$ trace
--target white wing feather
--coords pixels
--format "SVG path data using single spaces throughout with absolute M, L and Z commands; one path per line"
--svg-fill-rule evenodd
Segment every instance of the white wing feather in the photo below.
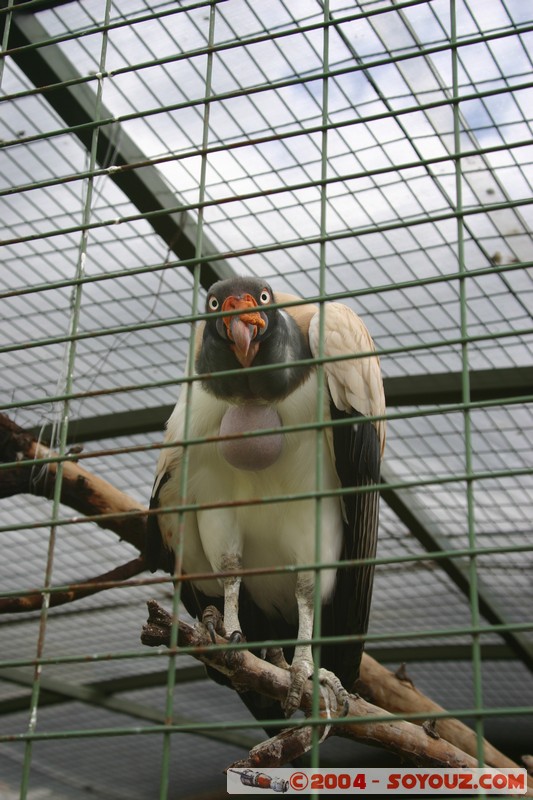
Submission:
M 338 357 L 342 360 L 327 362 L 324 367 L 328 386 L 333 402 L 338 409 L 350 413 L 355 411 L 365 416 L 380 416 L 385 414 L 385 399 L 378 355 L 358 355 L 375 353 L 375 345 L 363 321 L 346 305 L 336 302 L 331 302 L 324 305 L 324 336 L 323 357 Z M 311 352 L 315 358 L 319 356 L 320 313 L 318 311 L 309 322 L 309 340 Z M 379 420 L 374 423 L 379 436 L 382 454 L 385 444 L 385 420 Z

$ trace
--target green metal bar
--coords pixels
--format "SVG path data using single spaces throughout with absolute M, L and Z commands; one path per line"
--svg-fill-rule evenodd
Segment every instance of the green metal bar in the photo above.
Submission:
M 81 279 L 67 279 L 8 290 L 0 293 L 0 300 L 11 297 L 15 297 L 73 286 L 80 282 L 85 284 L 119 280 L 133 276 L 154 273 L 164 270 L 181 262 L 166 262 L 158 265 L 136 267 L 131 269 L 113 271 L 102 274 L 85 276 Z M 393 291 L 403 291 L 422 286 L 432 286 L 436 284 L 455 282 L 461 278 L 461 274 L 457 272 L 450 272 L 442 274 L 435 275 L 393 283 L 383 284 L 346 291 L 328 293 L 328 300 L 345 300 L 387 293 Z M 528 269 L 533 267 L 533 260 L 513 263 L 489 266 L 470 270 L 463 278 L 468 279 L 480 279 L 494 275 L 505 274 Z M 319 302 L 320 298 L 316 295 L 281 304 L 272 304 L 271 308 L 282 307 L 295 307 L 302 304 Z M 193 321 L 193 317 L 189 316 L 165 321 L 169 324 L 176 324 L 183 321 Z M 202 319 L 200 314 L 197 319 Z
M 394 509 L 403 523 L 408 527 L 412 526 L 415 537 L 428 548 L 426 552 L 420 554 L 414 553 L 390 556 L 327 562 L 321 561 L 319 565 L 315 563 L 275 568 L 258 568 L 242 570 L 242 574 L 251 575 L 258 575 L 285 572 L 297 572 L 345 568 L 353 566 L 369 565 L 373 566 L 411 564 L 421 561 L 450 561 L 474 555 L 482 556 L 498 554 L 523 553 L 531 552 L 533 547 L 532 543 L 453 549 L 443 549 L 444 545 L 440 537 L 435 540 L 426 537 L 427 529 L 416 515 L 409 512 L 405 513 L 403 509 L 408 507 L 395 505 Z M 179 581 L 205 578 L 204 573 L 179 576 L 164 576 L 130 579 L 123 581 L 102 581 L 99 585 L 102 589 L 117 588 L 123 589 L 141 586 L 160 585 Z M 0 591 L 0 598 L 21 598 L 43 593 L 44 589 L 40 587 L 24 590 Z M 86 586 L 85 583 L 70 584 L 50 586 L 47 590 L 51 595 Z M 208 577 L 223 577 L 228 573 L 222 572 L 212 572 Z M 530 531 L 519 531 L 524 537 Z M 396 493 L 390 493 L 397 497 Z
M 92 682 L 85 684 L 69 684 L 69 691 L 63 691 L 63 681 L 48 683 L 48 679 L 44 678 L 40 698 L 40 707 L 65 703 L 74 697 L 70 693 L 70 686 L 74 686 L 74 691 L 82 690 L 75 698 L 84 701 L 86 689 L 88 699 L 94 693 L 96 704 L 100 704 L 100 699 L 125 692 L 136 691 L 167 685 L 167 670 Z M 427 662 L 454 661 L 471 661 L 471 646 L 458 644 L 433 645 L 396 646 L 370 646 L 364 650 L 381 664 L 391 664 L 405 662 L 409 664 Z M 483 661 L 516 661 L 516 655 L 506 644 L 482 644 Z M 0 716 L 17 713 L 28 709 L 30 694 L 25 696 L 0 700 Z M 179 668 L 176 672 L 176 684 L 208 680 L 205 670 L 202 666 L 193 666 L 188 668 Z M 15 669 L 4 668 L 0 673 L 0 680 L 15 683 L 26 687 L 31 680 L 27 674 Z M 142 719 L 147 708 L 148 719 L 164 722 L 156 718 L 156 712 L 143 705 L 138 707 Z M 253 742 L 244 739 L 238 742 L 231 739 L 227 742 L 250 749 Z M 122 709 L 115 708 L 119 713 L 123 713 Z M 93 703 L 92 697 L 86 701 Z
M 524 405 L 533 402 L 533 394 L 513 394 L 497 397 L 497 386 L 480 380 L 479 397 L 494 396 L 493 399 L 476 399 L 466 403 L 443 403 L 430 408 L 424 404 L 431 402 L 438 403 L 438 398 L 422 393 L 416 396 L 397 394 L 392 395 L 398 402 L 391 402 L 391 406 L 406 404 L 414 405 L 417 399 L 425 407 L 404 412 L 388 412 L 384 415 L 376 415 L 365 417 L 365 421 L 385 420 L 390 421 L 455 413 L 469 409 L 489 409 L 502 406 Z M 148 410 L 155 415 L 148 425 L 147 419 L 150 415 L 142 410 L 133 412 L 118 412 L 115 435 L 135 434 L 144 433 L 156 430 L 160 432 L 174 407 L 165 405 Z M 109 448 L 83 453 L 68 453 L 63 456 L 56 455 L 42 458 L 0 463 L 0 472 L 4 470 L 66 461 L 77 462 L 117 453 L 117 448 Z M 104 438 L 112 433 L 112 429 L 108 427 L 114 415 L 104 415 L 73 422 L 72 442 Z M 127 446 L 119 449 L 121 453 L 130 453 L 147 451 L 175 445 L 158 442 Z M 528 388 L 529 368 L 517 369 L 515 384 L 505 388 L 515 392 Z M 300 432 L 312 428 L 313 424 L 283 426 L 283 432 Z M 323 423 L 324 427 L 333 427 L 351 424 L 345 420 L 334 420 Z M 250 437 L 269 435 L 274 432 L 271 428 L 249 433 Z M 43 440 L 49 441 L 52 428 L 46 427 L 42 436 Z M 201 444 L 207 440 L 190 438 L 185 441 L 189 444 Z M 402 377 L 399 381 L 400 390 L 404 388 L 409 392 L 408 384 Z M 39 437 L 42 428 L 31 428 L 28 433 Z M 140 426 L 131 418 L 139 412 Z M 176 381 L 171 380 L 162 384 L 176 387 Z M 415 377 L 413 381 L 415 386 L 426 383 L 425 380 L 418 382 Z M 94 422 L 93 434 L 89 429 Z M 457 373 L 449 373 L 453 377 Z M 37 400 L 28 404 L 33 405 Z
M 472 549 L 476 549 L 475 510 L 474 483 L 470 476 L 473 471 L 471 415 L 466 409 L 463 413 L 464 427 L 465 457 L 468 540 L 469 545 Z M 461 333 L 465 340 L 461 347 L 462 365 L 462 402 L 470 402 L 470 396 L 468 334 L 468 300 L 466 283 L 462 277 L 459 283 Z M 458 159 L 455 163 L 455 180 L 457 219 L 458 259 L 460 273 L 467 273 L 464 245 L 463 196 L 462 162 Z M 453 93 L 454 97 L 459 97 L 457 14 L 456 0 L 450 0 L 450 38 Z M 472 666 L 474 690 L 474 704 L 477 712 L 483 708 L 482 673 L 482 662 L 479 638 L 475 634 L 472 638 Z M 468 582 L 470 611 L 473 627 L 478 627 L 480 619 L 480 605 L 476 556 L 472 555 L 469 560 Z M 475 728 L 477 736 L 477 759 L 480 766 L 484 765 L 484 729 L 482 717 L 475 713 Z M 461 125 L 459 100 L 452 103 L 453 121 L 454 149 L 459 151 L 461 147 Z
M 533 367 L 515 367 L 470 371 L 471 402 L 467 404 L 461 403 L 461 374 L 455 372 L 383 378 L 388 407 L 440 405 L 437 413 L 449 413 L 466 408 L 491 408 L 485 402 L 500 401 L 502 405 L 508 405 L 515 399 L 521 402 L 533 401 L 533 394 L 526 394 L 533 386 Z M 72 420 L 69 426 L 69 443 L 85 442 L 120 436 L 132 436 L 162 430 L 173 409 L 173 405 L 159 406 Z M 51 425 L 29 429 L 33 435 L 40 435 L 43 441 L 50 441 Z M 95 457 L 94 453 L 78 454 L 82 460 Z M 387 415 L 388 420 L 399 418 Z M 430 411 L 425 408 L 424 416 Z M 106 452 L 99 451 L 98 456 Z
M 324 185 L 330 185 L 393 173 L 398 174 L 421 166 L 425 167 L 436 166 L 458 159 L 466 160 L 475 156 L 496 154 L 502 152 L 508 152 L 530 146 L 530 138 L 504 144 L 495 144 L 464 149 L 458 153 L 451 151 L 444 155 L 423 157 L 421 153 L 416 160 L 405 161 L 386 166 L 376 167 L 324 178 L 294 183 L 288 183 L 282 186 L 247 192 L 233 196 L 224 196 L 201 202 L 190 202 L 165 208 L 164 212 L 169 214 L 220 206 L 228 203 L 295 192 Z M 114 166 L 96 168 L 24 184 L 0 188 L 0 197 L 16 195 L 37 189 L 47 188 L 79 181 L 89 177 L 105 177 L 120 171 L 124 172 L 189 159 L 200 152 L 211 154 L 251 144 L 247 142 L 232 143 L 231 148 L 213 145 L 197 150 L 186 150 L 176 154 L 153 157 L 140 162 L 133 162 L 121 167 Z M 322 132 L 333 129 L 333 124 L 325 124 L 314 130 L 299 129 L 294 135 L 300 136 L 307 133 Z M 361 117 L 352 119 L 351 125 L 361 123 Z M 139 217 L 123 217 L 129 221 L 133 221 Z M 104 276 L 94 276 L 108 280 L 109 273 Z M 28 287 L 28 291 L 35 291 L 34 286 Z M 13 145 L 21 143 L 18 139 L 13 141 Z M 182 108 L 190 108 L 188 102 Z M 395 115 L 399 114 L 398 110 L 394 110 Z M 419 112 L 422 106 L 417 106 Z
M 436 645 L 432 644 L 398 647 L 373 646 L 366 648 L 366 652 L 381 664 L 405 662 L 409 664 L 426 662 L 455 661 L 471 661 L 471 645 Z M 167 678 L 167 670 L 138 675 L 128 676 L 78 685 L 74 685 L 76 690 L 80 688 L 94 694 L 97 699 L 118 693 L 143 690 L 147 688 L 165 686 Z M 44 679 L 42 686 L 39 703 L 40 707 L 61 704 L 71 700 L 71 695 L 61 691 L 64 681 L 60 681 L 59 692 Z M 505 645 L 481 643 L 483 661 L 507 661 L 517 659 L 512 649 Z M 0 716 L 15 714 L 28 709 L 30 694 L 20 697 L 0 700 Z M 201 665 L 188 668 L 181 668 L 176 671 L 176 684 L 208 680 L 205 670 Z M 0 680 L 27 685 L 29 680 L 27 675 L 16 670 L 5 668 L 0 673 Z M 237 741 L 236 737 L 226 738 L 221 734 L 219 738 L 227 743 L 250 749 L 254 743 L 241 737 Z M 142 719 L 147 706 L 139 706 L 140 714 Z M 128 713 L 136 710 L 131 708 L 125 711 L 117 708 L 118 713 Z M 148 709 L 148 715 L 155 715 L 154 709 Z M 150 716 L 153 721 L 163 721 Z M 209 738 L 209 730 L 205 733 Z
M 385 223 L 374 224 L 347 231 L 328 233 L 327 241 L 335 242 L 353 238 L 355 234 L 361 237 L 368 234 L 383 233 L 395 230 L 448 221 L 458 218 L 456 210 L 412 217 Z M 0 241 L 0 245 L 14 245 L 79 232 L 85 228 L 92 229 L 115 226 L 137 220 L 144 219 L 150 222 L 167 216 L 167 207 L 163 209 L 104 221 L 85 225 L 78 225 L 7 239 Z M 461 212 L 463 217 L 492 213 L 504 210 L 530 206 L 533 202 L 533 198 L 527 197 L 522 199 L 486 204 L 482 207 L 465 207 Z M 320 245 L 323 238 L 319 235 L 302 237 L 295 240 L 290 240 L 254 247 L 252 252 L 259 254 L 288 250 L 298 247 L 314 245 Z M 250 247 L 230 251 L 215 253 L 217 262 L 249 255 Z M 180 265 L 189 267 L 201 261 L 205 270 L 206 259 L 211 256 L 205 256 L 201 259 L 193 257 L 180 258 Z M 219 279 L 214 276 L 211 281 Z M 230 277 L 226 274 L 220 277 Z M 133 179 L 137 180 L 134 172 Z
M 286 719 L 274 719 L 260 722 L 248 720 L 216 722 L 205 722 L 170 725 L 151 725 L 140 729 L 135 727 L 87 729 L 63 731 L 52 731 L 44 733 L 0 734 L 0 743 L 54 740 L 67 740 L 75 738 L 101 738 L 124 737 L 141 734 L 182 733 L 194 734 L 208 729 L 212 732 L 222 730 L 236 730 L 261 728 L 266 724 L 286 727 Z M 378 722 L 393 722 L 397 720 L 411 721 L 449 719 L 468 719 L 477 714 L 483 718 L 496 718 L 530 716 L 533 712 L 533 706 L 524 705 L 519 707 L 506 707 L 484 708 L 479 712 L 473 708 L 463 708 L 431 713 L 425 712 L 402 714 L 394 714 L 384 713 L 379 715 L 335 717 L 328 722 L 332 726 L 350 724 L 364 724 Z M 295 719 L 291 720 L 291 727 L 323 726 L 323 719 Z
M 167 800 L 170 786 L 169 782 L 171 758 L 171 733 L 165 733 L 163 740 L 163 751 L 159 792 L 159 800 Z M 166 691 L 166 725 L 173 725 L 174 715 L 175 657 L 169 658 Z M 182 572 L 186 519 L 185 513 L 179 511 L 178 516 L 178 531 L 175 552 L 175 576 L 179 577 Z M 176 648 L 178 644 L 178 625 L 182 582 L 174 582 L 172 613 L 172 627 L 170 641 L 170 648 Z M 187 500 L 190 456 L 190 448 L 185 445 L 183 452 L 180 479 L 180 495 L 183 501 Z M 184 429 L 184 436 L 188 437 L 191 423 L 191 415 L 193 383 L 189 383 L 184 386 L 186 402 Z M 187 364 L 188 376 L 194 375 L 194 361 L 197 330 L 197 323 L 193 322 L 189 345 L 189 352 Z M 203 210 L 199 209 L 196 231 L 195 254 L 197 258 L 201 256 L 204 247 L 203 234 Z M 192 315 L 197 317 L 198 311 L 199 293 L 201 277 L 200 264 L 194 267 L 194 286 L 192 306 Z M 207 101 L 204 106 L 202 138 L 202 148 L 206 150 L 210 131 L 210 105 Z M 207 156 L 202 154 L 199 187 L 199 200 L 201 204 L 205 199 L 206 189 Z M 210 96 L 212 83 L 213 59 L 213 51 L 207 54 L 205 84 L 206 99 Z M 212 49 L 214 45 L 216 3 L 210 3 L 208 42 Z
M 211 6 L 210 0 L 182 6 L 165 11 L 152 10 L 150 14 L 130 17 L 125 20 L 114 21 L 107 24 L 96 24 L 80 31 L 75 31 L 66 36 L 50 37 L 50 42 L 55 44 L 106 31 L 112 31 L 121 27 L 129 27 L 143 22 L 159 19 L 185 11 L 187 12 Z M 213 46 L 213 52 L 267 42 L 297 34 L 304 34 L 324 28 L 323 22 L 287 27 L 280 31 L 271 31 L 267 34 L 244 37 L 237 43 L 231 42 L 223 42 Z M 389 8 L 377 8 L 358 12 L 344 16 L 339 20 L 345 23 L 373 17 L 388 12 Z M 177 54 L 168 58 L 142 64 L 129 65 L 111 74 L 121 74 L 132 69 L 137 71 L 142 68 L 173 62 L 184 58 L 184 54 Z M 404 0 L 396 5 L 399 9 L 403 9 L 425 4 L 428 0 Z M 14 0 L 18 11 L 23 9 L 27 10 L 38 9 L 39 3 L 23 3 L 19 0 Z M 188 57 L 205 55 L 209 52 L 208 48 L 204 47 L 188 51 Z M 46 45 L 46 41 L 26 46 L 32 49 Z M 0 8 L 0 19 L 6 12 L 6 8 Z M 218 4 L 226 0 L 213 0 Z
M 37 646 L 37 659 L 41 657 L 44 647 L 50 600 L 50 594 L 47 590 L 51 583 L 57 527 L 55 523 L 60 511 L 63 474 L 63 464 L 59 463 L 57 467 L 52 509 L 52 523 L 50 532 L 44 586 L 43 599 L 39 623 L 39 630 Z M 33 680 L 28 733 L 33 734 L 36 728 L 39 697 L 42 679 L 40 666 L 36 665 Z M 72 392 L 75 360 L 76 356 L 76 342 L 73 337 L 66 344 L 65 360 L 66 370 L 64 377 L 65 394 Z M 59 417 L 58 432 L 58 451 L 61 456 L 66 452 L 67 446 L 69 411 L 69 399 L 64 399 Z M 73 288 L 70 306 L 70 315 L 69 324 L 70 334 L 74 335 L 78 329 L 83 285 L 79 284 Z M 30 737 L 26 742 L 20 789 L 20 800 L 26 800 L 29 787 L 32 753 L 32 741 Z M 76 267 L 76 276 L 82 276 L 85 270 L 88 238 L 88 231 L 84 230 L 80 238 L 78 261 Z M 83 221 L 88 222 L 91 216 L 92 206 L 93 180 L 88 178 L 83 209 Z M 95 128 L 92 135 L 89 159 L 90 165 L 94 165 L 98 145 L 99 129 Z M 94 116 L 98 119 L 101 110 L 102 94 L 102 82 L 99 80 L 94 111 Z M 100 68 L 104 69 L 107 51 L 107 37 L 103 35 L 100 54 Z M 109 19 L 110 0 L 106 0 L 105 15 Z
M 327 187 L 325 181 L 328 174 L 328 136 L 327 125 L 329 117 L 329 29 L 327 25 L 330 21 L 328 0 L 323 5 L 322 59 L 324 76 L 322 83 L 321 109 L 323 130 L 321 135 L 320 154 L 321 163 L 320 206 L 320 227 L 321 241 L 319 247 L 319 293 L 323 298 L 326 294 L 326 272 L 327 256 L 326 252 L 327 232 Z M 321 493 L 324 485 L 323 461 L 324 457 L 324 431 L 318 426 L 315 437 L 315 485 L 317 492 L 315 504 L 314 558 L 318 565 L 321 561 L 321 548 L 323 531 L 323 505 Z M 313 658 L 314 668 L 312 678 L 313 689 L 312 698 L 311 718 L 318 721 L 320 714 L 320 687 L 319 672 L 321 665 L 321 646 L 316 644 L 313 648 Z M 321 601 L 322 571 L 317 569 L 314 573 L 313 602 L 313 637 L 320 636 L 322 615 Z M 324 423 L 324 408 L 326 393 L 324 365 L 320 364 L 317 368 L 316 420 L 319 425 Z M 318 727 L 312 727 L 310 756 L 312 768 L 318 768 L 320 764 L 319 744 L 320 738 Z M 319 305 L 319 334 L 318 357 L 323 359 L 325 336 L 325 307 L 322 300 Z M 313 792 L 310 797 L 318 796 Z
M 42 42 L 34 43 L 16 48 L 17 52 L 32 50 L 52 44 L 56 45 L 103 33 L 109 33 L 122 28 L 162 19 L 198 9 L 205 8 L 207 4 L 204 0 L 203 1 L 161 10 L 152 9 L 149 13 L 117 20 L 108 23 L 94 24 L 84 30 L 70 31 L 66 34 L 50 37 Z M 8 0 L 15 7 L 17 12 L 34 13 L 40 11 L 44 7 L 48 10 L 55 5 L 63 5 L 64 1 L 51 4 L 50 0 L 31 0 L 27 3 L 22 0 Z M 6 13 L 6 8 L 0 6 L 0 26 L 2 22 L 2 18 Z M 94 76 L 83 77 L 79 76 L 81 81 L 95 80 Z M 214 0 L 215 3 L 226 2 L 228 0 Z M 31 92 L 21 93 L 21 96 L 26 96 Z M 8 54 L 13 55 L 13 49 Z M 77 0 L 69 0 L 74 3 Z M 422 3 L 425 0 L 417 0 Z M 2 0 L 3 4 L 7 0 Z
M 378 348 L 374 351 L 351 353 L 342 356 L 313 358 L 294 361 L 294 365 L 315 365 L 357 358 L 364 358 L 370 355 L 393 355 L 423 350 L 462 345 L 466 342 L 479 342 L 512 337 L 528 336 L 533 334 L 533 327 L 528 327 L 474 335 L 463 335 L 434 341 L 391 347 Z M 47 338 L 39 340 L 32 340 L 14 345 L 0 346 L 0 353 L 12 352 L 63 343 L 69 341 L 96 338 L 134 331 L 146 330 L 197 321 L 203 318 L 200 314 L 158 322 L 149 322 L 118 326 L 104 330 L 98 330 Z M 157 386 L 169 385 L 168 381 L 131 386 L 124 385 L 117 388 L 68 395 L 70 399 L 135 390 Z M 0 404 L 0 410 L 44 403 L 64 399 L 64 394 L 40 399 Z M 285 368 L 283 364 L 261 366 L 253 366 L 246 368 L 251 373 Z M 199 380 L 203 380 L 208 376 L 188 376 L 181 379 L 175 383 Z M 227 376 L 240 373 L 240 369 L 219 371 L 219 376 Z
M 470 408 L 489 408 L 493 406 L 508 404 L 527 403 L 531 401 L 531 395 L 518 395 L 512 394 L 506 398 L 497 398 L 493 400 L 478 400 L 474 402 L 442 404 L 434 409 L 429 408 L 364 417 L 365 421 L 376 421 L 382 419 L 400 419 L 421 416 L 430 416 L 436 413 L 449 413 Z M 141 384 L 109 390 L 58 395 L 45 398 L 37 398 L 21 402 L 19 406 L 24 407 L 36 405 L 50 404 L 67 399 L 80 399 L 93 396 L 113 394 L 118 392 L 137 391 L 152 387 L 177 386 L 203 380 L 209 376 L 195 375 L 148 384 Z M 461 338 L 442 342 L 411 346 L 404 348 L 389 348 L 381 350 L 380 354 L 390 355 L 399 352 L 409 352 L 461 344 Z M 518 337 L 533 333 L 533 329 L 524 331 L 515 331 L 483 336 L 474 336 L 467 338 L 470 342 Z M 363 354 L 349 354 L 342 357 L 328 357 L 295 361 L 294 365 L 323 364 L 361 357 Z M 69 455 L 63 458 L 54 456 L 45 459 L 32 461 L 31 463 L 52 463 L 59 460 L 77 461 L 93 457 L 107 451 L 95 453 Z M 0 463 L 0 470 L 16 466 L 26 466 L 28 461 Z M 131 452 L 144 449 L 152 449 L 161 445 L 150 445 L 125 448 Z M 284 431 L 303 430 L 308 426 L 304 425 L 284 426 Z M 278 367 L 264 367 L 248 368 L 254 372 L 267 371 Z M 19 407 L 14 403 L 8 403 L 0 407 L 1 411 Z M 220 371 L 221 375 L 234 375 L 236 370 Z M 267 434 L 266 430 L 249 434 L 261 436 Z M 343 422 L 328 422 L 328 426 L 338 424 L 347 424 Z M 188 442 L 199 443 L 206 440 L 184 440 Z M 527 367 L 524 375 L 528 375 Z M 491 389 L 494 394 L 497 390 Z
M 186 6 L 182 6 L 166 12 L 158 12 L 154 10 L 151 14 L 132 18 L 122 21 L 101 25 L 96 24 L 86 29 L 64 35 L 52 37 L 44 41 L 16 47 L 8 51 L 8 55 L 28 50 L 34 50 L 47 45 L 47 43 L 56 44 L 80 38 L 104 31 L 111 31 L 120 27 L 129 26 L 185 11 L 189 11 L 210 6 L 209 1 Z M 281 31 L 239 39 L 239 43 L 231 42 L 224 42 L 213 45 L 212 52 L 218 52 L 237 47 L 244 47 L 283 38 L 297 34 L 303 34 L 314 31 L 323 27 L 322 23 L 314 23 L 303 26 L 297 26 Z M 104 74 L 103 77 L 109 77 L 158 65 L 171 63 L 188 58 L 207 55 L 210 49 L 206 46 L 189 50 L 186 54 L 180 53 L 160 59 L 125 66 L 118 69 L 109 74 Z M 382 13 L 388 9 L 384 9 L 347 15 L 342 18 L 343 23 Z M 410 7 L 424 3 L 428 0 L 404 0 L 401 7 Z M 0 19 L 4 10 L 0 8 Z M 217 3 L 225 0 L 216 0 Z

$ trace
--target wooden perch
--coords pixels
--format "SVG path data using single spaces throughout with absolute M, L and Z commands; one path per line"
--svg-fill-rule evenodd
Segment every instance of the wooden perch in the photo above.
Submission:
M 373 720 L 372 717 L 384 717 L 387 712 L 359 696 L 350 695 L 348 716 L 368 718 L 361 722 L 345 721 L 339 716 L 331 726 L 329 735 L 337 735 L 384 748 L 407 759 L 413 764 L 433 767 L 472 768 L 477 766 L 476 758 L 442 738 L 428 735 L 422 726 L 393 717 L 389 720 Z M 241 690 L 252 690 L 282 702 L 289 688 L 289 673 L 245 650 L 235 651 L 229 659 L 223 651 L 212 651 L 209 635 L 202 625 L 192 626 L 180 620 L 178 624 L 178 641 L 180 645 L 194 648 L 192 655 L 227 676 Z M 310 735 L 299 727 L 287 730 L 252 749 L 248 760 L 237 762 L 239 766 L 269 767 L 282 765 L 308 747 Z M 172 618 L 155 600 L 148 601 L 149 616 L 140 640 L 148 646 L 170 645 Z M 309 714 L 312 707 L 312 681 L 307 681 L 300 708 Z M 216 644 L 227 644 L 226 640 L 217 636 Z M 325 714 L 324 702 L 321 698 L 321 712 Z
M 103 574 L 87 579 L 82 583 L 73 584 L 63 591 L 58 591 L 50 593 L 49 607 L 56 607 L 92 595 L 109 588 L 109 584 L 119 583 L 137 575 L 145 570 L 144 556 L 140 556 Z M 0 598 L 0 613 L 26 613 L 40 609 L 43 603 L 43 589 L 36 589 L 16 597 Z
M 73 461 L 66 461 L 64 467 L 61 499 L 64 504 L 85 515 L 92 516 L 103 513 L 115 514 L 134 510 L 140 513 L 126 518 L 107 518 L 99 523 L 136 547 L 142 553 L 145 538 L 146 508 L 107 482 L 93 475 Z M 45 469 L 13 463 L 17 461 L 57 457 L 56 453 L 40 443 L 4 415 L 0 413 L 0 462 L 13 464 L 0 472 L 0 497 L 29 493 L 49 498 L 53 493 L 58 464 L 52 463 Z M 376 707 L 398 715 L 421 712 L 429 717 L 444 710 L 420 692 L 408 681 L 398 677 L 365 653 L 362 660 L 360 682 L 356 688 L 361 697 L 352 701 L 349 714 L 361 715 Z M 412 742 L 413 758 L 422 752 L 429 757 L 435 748 L 442 754 L 442 741 L 455 747 L 454 757 L 476 757 L 476 734 L 469 728 L 456 719 L 437 719 L 433 728 L 441 740 L 435 740 L 424 732 L 420 724 L 402 723 L 400 730 L 408 736 L 404 744 L 408 749 Z M 236 660 L 249 665 L 255 690 L 283 699 L 287 686 L 287 674 L 244 651 Z M 138 558 L 109 572 L 69 588 L 56 602 L 70 602 L 108 587 L 108 581 L 119 581 L 136 574 L 142 570 L 142 559 Z M 335 727 L 338 735 L 347 735 L 384 746 L 382 739 L 391 737 L 396 722 L 363 724 L 354 729 L 341 724 Z M 38 591 L 35 595 L 0 599 L 0 611 L 25 611 L 40 607 L 42 595 Z M 145 643 L 159 646 L 168 643 L 168 625 L 145 627 Z M 516 764 L 485 741 L 486 763 L 491 766 L 517 768 Z M 304 733 L 299 743 L 290 735 L 285 743 L 278 741 L 274 745 L 293 758 L 298 749 L 307 747 Z M 180 636 L 190 637 L 195 629 L 180 622 Z M 257 754 L 249 758 L 266 759 L 267 744 L 262 743 Z M 204 653 L 202 659 L 212 663 L 213 654 Z M 205 649 L 206 641 L 200 638 L 195 645 Z M 218 666 L 222 671 L 228 667 L 223 657 Z M 533 780 L 529 780 L 530 791 L 533 797 Z M 309 693 L 303 699 L 309 703 Z M 387 731 L 375 725 L 387 726 Z
M 428 717 L 434 714 L 442 713 L 445 709 L 420 692 L 410 680 L 403 680 L 365 653 L 361 667 L 361 678 L 355 689 L 368 700 L 396 714 L 415 712 L 427 713 Z M 473 730 L 455 718 L 433 719 L 435 733 L 442 738 L 455 744 L 458 748 L 475 757 L 477 750 L 477 735 Z M 516 768 L 517 764 L 506 756 L 484 739 L 484 755 L 487 765 L 502 768 Z M 423 720 L 416 724 L 423 725 Z M 533 780 L 530 787 L 533 789 Z

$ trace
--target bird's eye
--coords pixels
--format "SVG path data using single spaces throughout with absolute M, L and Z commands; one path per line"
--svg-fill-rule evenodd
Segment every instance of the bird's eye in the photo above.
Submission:
M 267 289 L 263 289 L 261 292 L 259 299 L 261 304 L 266 305 L 271 303 L 272 301 L 271 295 L 269 291 Z
M 218 299 L 214 296 L 210 296 L 208 300 L 208 307 L 210 311 L 217 311 L 219 308 L 219 303 Z

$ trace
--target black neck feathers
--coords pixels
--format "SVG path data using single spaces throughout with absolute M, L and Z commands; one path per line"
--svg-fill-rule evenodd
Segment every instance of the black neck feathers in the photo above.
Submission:
M 314 365 L 295 365 L 293 362 L 312 358 L 308 342 L 293 318 L 286 312 L 279 310 L 267 311 L 269 317 L 268 332 L 261 342 L 250 369 L 243 369 L 231 348 L 231 343 L 220 336 L 214 320 L 207 322 L 204 330 L 202 345 L 195 364 L 197 373 L 205 376 L 202 382 L 203 387 L 218 398 L 233 402 L 259 401 L 272 402 L 280 401 L 289 395 L 308 378 Z M 237 370 L 235 374 L 218 376 L 217 372 L 223 372 L 228 370 Z M 265 370 L 254 371 L 254 367 L 265 367 Z

